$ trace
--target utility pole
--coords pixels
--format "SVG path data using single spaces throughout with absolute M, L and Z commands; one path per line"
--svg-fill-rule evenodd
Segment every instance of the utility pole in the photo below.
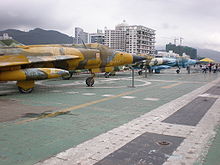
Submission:
M 135 87 L 134 84 L 134 69 L 135 68 L 131 67 L 132 73 L 132 86 L 130 87 L 134 88 Z
M 184 38 L 180 37 L 180 47 L 182 45 L 183 41 Z
M 176 41 L 178 41 L 178 39 L 176 38 L 174 38 L 174 43 L 176 46 Z

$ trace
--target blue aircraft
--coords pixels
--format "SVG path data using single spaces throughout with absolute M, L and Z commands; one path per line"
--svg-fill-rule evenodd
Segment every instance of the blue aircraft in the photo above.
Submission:
M 177 67 L 177 69 L 176 71 L 178 75 L 180 72 L 180 68 L 187 68 L 189 74 L 190 72 L 190 65 L 194 65 L 197 64 L 197 61 L 192 59 L 190 59 L 183 57 L 175 57 L 177 58 L 171 57 L 155 57 L 148 61 L 145 61 L 145 64 L 142 64 L 142 69 L 146 68 L 149 69 L 150 72 L 153 72 L 154 69 L 155 73 L 160 73 L 160 70 L 164 69 L 168 69 L 172 67 Z M 138 73 L 139 75 L 142 74 L 142 70 L 141 69 Z

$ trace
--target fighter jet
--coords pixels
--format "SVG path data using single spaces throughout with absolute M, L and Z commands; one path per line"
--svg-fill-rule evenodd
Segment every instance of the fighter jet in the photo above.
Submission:
M 183 57 L 179 57 L 175 58 L 171 57 L 156 57 L 152 58 L 148 58 L 148 60 L 141 62 L 142 64 L 140 68 L 142 67 L 142 70 L 138 71 L 139 76 L 142 72 L 143 68 L 146 68 L 150 70 L 151 71 L 155 70 L 155 73 L 160 73 L 160 70 L 164 69 L 168 69 L 172 67 L 177 67 L 176 73 L 177 71 L 178 75 L 180 72 L 180 68 L 187 68 L 191 65 L 193 65 L 197 64 L 197 61 L 192 59 L 190 59 Z
M 87 78 L 86 81 L 87 86 L 93 86 L 95 73 L 100 72 L 110 72 L 114 70 L 114 66 L 119 66 L 134 63 L 145 59 L 146 58 L 126 53 L 113 50 L 103 45 L 99 44 L 86 44 L 82 45 L 20 45 L 16 47 L 12 48 L 6 48 L 4 47 L 0 48 L 0 81 L 17 81 L 18 90 L 22 93 L 30 93 L 34 88 L 35 84 L 34 80 L 41 80 L 60 77 L 69 77 L 72 71 L 80 69 L 88 69 L 91 73 L 92 76 Z
M 189 74 L 190 70 L 190 66 L 193 65 L 197 64 L 197 60 L 190 59 L 185 57 L 179 57 L 175 58 L 169 57 L 165 57 L 167 58 L 164 58 L 165 63 L 164 65 L 152 66 L 151 69 L 155 70 L 156 73 L 160 73 L 160 70 L 163 69 L 168 69 L 172 67 L 177 67 L 176 73 L 178 74 L 180 73 L 180 69 L 183 68 L 187 68 Z
M 178 60 L 177 61 L 177 65 L 175 65 L 179 68 L 175 71 L 178 73 L 180 72 L 180 67 L 185 68 L 187 68 L 189 74 L 190 70 L 190 66 L 194 65 L 199 64 L 199 61 L 198 60 L 186 58 L 183 57 Z

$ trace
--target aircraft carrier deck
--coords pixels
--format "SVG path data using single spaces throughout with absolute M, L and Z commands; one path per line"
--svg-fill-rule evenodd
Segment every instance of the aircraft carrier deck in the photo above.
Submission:
M 0 83 L 0 165 L 29 165 L 33 164 L 42 165 L 62 165 L 66 164 L 75 165 L 167 165 L 188 165 L 193 164 L 200 165 L 219 165 L 220 159 L 220 130 L 218 126 L 220 122 L 220 73 L 210 73 L 204 74 L 200 72 L 193 72 L 188 75 L 184 69 L 180 74 L 176 74 L 174 69 L 164 71 L 160 74 L 148 74 L 147 77 L 135 75 L 135 87 L 131 87 L 131 71 L 117 73 L 117 76 L 111 77 L 106 79 L 101 74 L 96 77 L 95 87 L 86 87 L 84 82 L 87 75 L 76 75 L 70 80 L 57 80 L 38 81 L 34 93 L 28 94 L 21 94 L 18 92 L 14 82 L 8 83 Z

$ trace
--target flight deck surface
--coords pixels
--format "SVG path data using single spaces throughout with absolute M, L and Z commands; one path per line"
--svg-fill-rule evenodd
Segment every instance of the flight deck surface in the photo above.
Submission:
M 87 87 L 84 82 L 88 74 L 75 75 L 71 80 L 54 80 L 38 81 L 34 93 L 26 94 L 21 94 L 17 91 L 15 83 L 0 83 L 0 123 L 0 164 L 8 165 L 15 164 L 27 165 L 34 164 L 85 164 L 108 165 L 153 164 L 157 165 L 164 164 L 213 164 L 217 162 L 220 154 L 215 147 L 208 148 L 217 132 L 217 136 L 213 143 L 218 147 L 219 135 L 218 126 L 220 118 L 220 74 L 195 72 L 188 74 L 183 69 L 180 74 L 176 74 L 174 69 L 164 71 L 160 74 L 148 74 L 146 79 L 144 75 L 139 76 L 135 73 L 135 87 L 131 87 L 131 75 L 130 71 L 120 72 L 114 77 L 106 78 L 101 74 L 97 76 L 94 87 Z

